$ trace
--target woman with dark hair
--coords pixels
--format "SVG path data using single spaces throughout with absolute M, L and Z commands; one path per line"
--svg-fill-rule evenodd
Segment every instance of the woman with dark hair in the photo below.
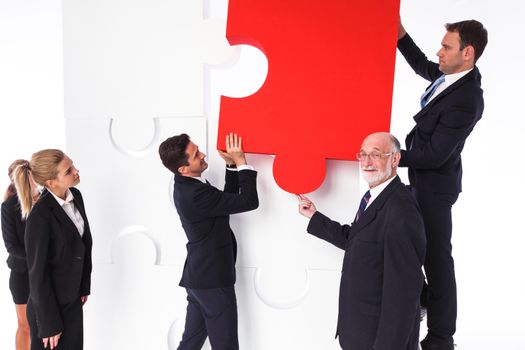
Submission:
M 21 206 L 22 216 L 27 217 L 25 233 L 25 243 L 27 258 L 30 291 L 27 306 L 27 314 L 31 338 L 31 350 L 54 349 L 81 350 L 83 346 L 83 312 L 82 308 L 90 293 L 90 285 L 92 265 L 91 257 L 92 239 L 83 201 L 80 191 L 74 187 L 80 182 L 79 172 L 75 167 L 71 159 L 60 150 L 47 149 L 33 154 L 29 166 L 16 168 L 14 178 Z M 39 185 L 45 187 L 38 201 L 31 207 L 30 202 L 30 177 Z
M 28 166 L 30 162 L 20 159 L 13 162 L 8 169 L 8 175 L 11 181 L 5 193 L 3 202 L 1 206 L 1 225 L 3 238 L 8 254 L 7 264 L 11 271 L 9 281 L 9 286 L 16 309 L 18 324 L 16 332 L 15 341 L 16 350 L 28 350 L 30 346 L 30 335 L 26 312 L 27 301 L 29 296 L 29 284 L 24 240 L 25 220 L 23 220 L 19 201 L 13 181 L 13 174 L 16 168 Z M 30 180 L 31 205 L 37 200 L 40 194 L 36 185 Z

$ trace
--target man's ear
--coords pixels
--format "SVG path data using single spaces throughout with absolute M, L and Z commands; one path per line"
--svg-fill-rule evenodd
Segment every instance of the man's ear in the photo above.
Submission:
M 401 157 L 401 153 L 400 152 L 396 152 L 393 156 L 392 161 L 392 167 L 396 167 L 400 164 L 399 163 Z
M 467 45 L 464 49 L 464 59 L 468 61 L 468 60 L 472 60 L 473 62 L 475 54 L 475 50 L 473 46 L 471 45 Z
M 181 175 L 185 175 L 187 172 L 187 166 L 181 166 L 177 169 L 179 174 Z

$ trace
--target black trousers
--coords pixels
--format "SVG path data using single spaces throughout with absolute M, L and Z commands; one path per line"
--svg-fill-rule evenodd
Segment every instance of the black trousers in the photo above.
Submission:
M 422 212 L 425 225 L 427 240 L 426 257 L 424 267 L 428 285 L 423 291 L 422 304 L 427 306 L 427 319 L 428 333 L 427 338 L 438 344 L 449 344 L 453 342 L 453 336 L 456 330 L 457 306 L 457 298 L 455 274 L 451 240 L 452 234 L 452 223 L 451 210 L 458 197 L 458 194 L 435 193 L 412 188 Z
M 78 299 L 68 304 L 59 304 L 59 309 L 63 324 L 64 329 L 59 340 L 58 346 L 53 349 L 60 350 L 83 350 L 83 313 L 82 304 L 79 295 Z M 30 298 L 27 305 L 27 316 L 30 329 L 31 345 L 31 350 L 44 350 L 42 339 L 38 337 L 38 332 L 36 315 Z M 49 342 L 47 348 L 49 350 Z
M 178 350 L 196 350 L 200 349 L 208 336 L 213 350 L 238 350 L 238 332 L 237 307 L 235 291 L 233 286 L 225 288 L 203 289 L 187 289 L 187 299 L 188 303 L 186 316 L 185 329 Z

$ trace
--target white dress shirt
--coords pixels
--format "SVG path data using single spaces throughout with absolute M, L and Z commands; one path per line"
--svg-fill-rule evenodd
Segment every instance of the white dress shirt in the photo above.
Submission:
M 428 100 L 427 103 L 434 99 L 437 96 L 448 87 L 464 76 L 474 69 L 472 67 L 471 69 L 457 73 L 445 75 L 445 79 L 443 83 L 438 86 L 432 95 Z
M 246 164 L 245 165 L 241 165 L 235 168 L 225 168 L 229 171 L 233 171 L 250 170 L 254 170 L 254 167 L 250 165 Z M 207 183 L 205 178 L 201 177 L 192 177 L 204 183 Z
M 392 178 L 378 185 L 373 188 L 369 189 L 371 197 L 370 198 L 365 209 L 366 210 L 379 195 L 390 183 L 396 176 L 393 176 Z

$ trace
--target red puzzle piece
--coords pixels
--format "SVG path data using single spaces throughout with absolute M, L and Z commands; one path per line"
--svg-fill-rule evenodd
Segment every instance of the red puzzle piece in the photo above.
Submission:
M 218 148 L 224 149 L 224 136 L 231 131 L 241 134 L 246 152 L 276 155 L 273 168 L 274 178 L 281 188 L 292 193 L 308 193 L 319 187 L 325 178 L 326 159 L 354 160 L 363 139 L 374 131 L 389 131 L 400 0 L 229 0 L 227 37 L 231 45 L 246 44 L 259 48 L 267 57 L 269 66 L 266 81 L 256 94 L 243 98 L 221 97 L 218 139 Z

